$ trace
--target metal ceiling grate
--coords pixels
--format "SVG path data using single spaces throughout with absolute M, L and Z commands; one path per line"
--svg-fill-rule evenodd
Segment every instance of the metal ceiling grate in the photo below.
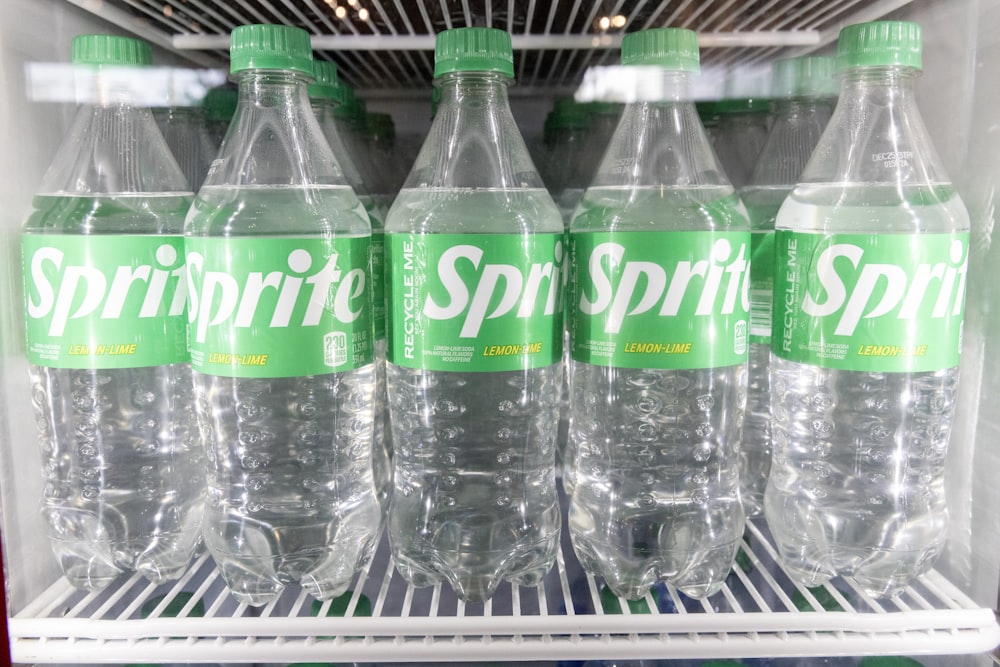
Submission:
M 896 599 L 876 600 L 839 578 L 821 588 L 806 589 L 793 583 L 777 563 L 775 550 L 763 530 L 749 522 L 737 564 L 720 592 L 704 601 L 689 599 L 670 586 L 658 585 L 636 606 L 602 592 L 601 581 L 583 572 L 565 538 L 556 566 L 537 588 L 502 585 L 490 602 L 466 605 L 444 587 L 411 589 L 394 570 L 385 539 L 368 569 L 359 576 L 351 591 L 337 601 L 340 619 L 328 614 L 332 602 L 318 603 L 297 587 L 290 587 L 274 602 L 258 609 L 239 604 L 228 593 L 212 561 L 203 555 L 180 581 L 158 587 L 137 576 L 125 578 L 99 594 L 76 591 L 62 578 L 8 621 L 15 662 L 126 662 L 153 656 L 162 661 L 232 662 L 367 661 L 536 660 L 679 658 L 746 658 L 775 656 L 975 653 L 992 649 L 1000 640 L 1000 628 L 991 609 L 980 608 L 936 571 L 924 575 Z M 173 605 L 175 616 L 163 613 Z
M 360 90 L 427 89 L 432 77 L 433 34 L 452 27 L 486 26 L 504 29 L 513 35 L 518 85 L 547 91 L 573 89 L 590 66 L 615 64 L 623 33 L 653 27 L 683 27 L 699 31 L 703 66 L 720 68 L 757 64 L 797 51 L 815 49 L 834 41 L 840 27 L 850 23 L 877 19 L 912 0 L 356 0 L 67 0 L 166 47 L 181 50 L 199 65 L 224 64 L 229 32 L 237 25 L 249 23 L 278 23 L 298 26 L 313 34 L 318 56 L 336 62 L 344 80 Z

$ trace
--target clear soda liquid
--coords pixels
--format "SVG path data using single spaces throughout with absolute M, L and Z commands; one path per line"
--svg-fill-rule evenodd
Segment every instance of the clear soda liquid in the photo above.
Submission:
M 561 363 L 525 371 L 456 373 L 412 369 L 388 363 L 387 370 L 393 442 L 394 486 L 388 533 L 397 570 L 418 588 L 445 579 L 462 599 L 472 601 L 488 599 L 503 579 L 530 586 L 537 584 L 553 564 L 558 547 L 560 516 L 555 480 L 555 450 L 562 376 Z M 475 190 L 402 189 L 388 218 L 391 231 L 395 220 L 408 220 L 414 229 L 431 218 L 434 232 L 488 234 L 496 218 L 517 221 L 525 230 L 545 225 L 550 232 L 562 231 L 560 217 L 544 190 Z
M 381 515 L 373 480 L 372 453 L 375 364 L 349 371 L 304 377 L 265 379 L 213 376 L 194 371 L 195 402 L 206 460 L 207 484 L 204 540 L 234 596 L 240 601 L 259 606 L 276 597 L 287 584 L 298 583 L 315 598 L 328 599 L 344 593 L 358 568 L 370 557 L 379 535 Z M 231 221 L 238 218 L 240 230 L 258 236 L 296 236 L 296 230 L 310 230 L 308 238 L 325 228 L 344 237 L 366 227 L 362 206 L 348 186 L 203 186 L 194 203 L 188 225 L 195 234 L 223 236 Z
M 732 565 L 745 520 L 739 492 L 738 451 L 746 397 L 746 365 L 693 370 L 610 368 L 573 360 L 571 368 L 571 408 L 570 443 L 576 448 L 575 483 L 569 511 L 569 528 L 577 556 L 588 571 L 601 576 L 616 595 L 636 600 L 658 581 L 664 579 L 692 597 L 705 597 L 719 590 Z M 744 216 L 730 186 L 647 188 L 590 188 L 575 219 L 572 233 L 588 230 L 587 218 L 606 228 L 610 219 L 616 230 L 642 230 L 650 220 L 663 220 L 667 210 L 672 229 L 707 229 Z
M 849 576 L 870 594 L 881 597 L 895 595 L 931 566 L 946 540 L 947 516 L 944 488 L 945 459 L 955 407 L 959 368 L 917 373 L 840 371 L 786 361 L 771 354 L 771 390 L 774 448 L 771 473 L 765 496 L 765 513 L 784 565 L 806 586 L 818 585 L 837 575 Z M 965 208 L 949 184 L 934 187 L 882 185 L 808 185 L 798 186 L 777 218 L 778 228 L 847 233 L 942 233 L 969 228 Z
M 740 450 L 740 471 L 741 493 L 745 511 L 748 516 L 757 516 L 763 513 L 763 499 L 771 464 L 771 423 L 769 375 L 770 345 L 752 339 L 749 346 L 747 403 Z M 753 234 L 772 234 L 777 213 L 791 188 L 787 186 L 747 186 L 739 193 L 748 214 Z M 759 321 L 771 329 L 772 289 L 759 294 L 751 287 L 751 338 Z M 752 255 L 751 262 L 769 261 L 773 272 L 773 241 L 761 256 Z M 755 266 L 751 271 L 758 272 Z
M 154 583 L 178 578 L 185 570 L 198 543 L 202 504 L 202 466 L 192 403 L 190 369 L 186 363 L 154 367 L 118 369 L 66 369 L 31 366 L 32 400 L 43 461 L 44 491 L 42 512 L 51 546 L 67 579 L 78 588 L 99 590 L 109 585 L 121 572 L 136 571 Z M 188 193 L 141 194 L 41 195 L 34 198 L 34 211 L 25 225 L 25 233 L 82 233 L 96 228 L 107 234 L 146 234 L 179 228 L 192 197 Z

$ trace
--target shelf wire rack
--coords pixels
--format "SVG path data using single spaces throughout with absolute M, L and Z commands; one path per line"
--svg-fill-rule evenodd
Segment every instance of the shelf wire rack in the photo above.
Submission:
M 628 603 L 604 590 L 600 579 L 583 572 L 565 538 L 555 566 L 538 587 L 518 587 L 504 583 L 489 602 L 464 604 L 444 585 L 416 589 L 408 586 L 394 569 L 386 539 L 349 591 L 334 601 L 317 602 L 296 586 L 289 587 L 274 601 L 258 609 L 238 603 L 228 592 L 212 560 L 203 554 L 179 581 L 157 586 L 137 576 L 124 577 L 103 592 L 78 592 L 62 578 L 8 621 L 15 662 L 133 662 L 137 660 L 223 662 L 375 661 L 416 662 L 459 661 L 757 657 L 904 654 L 965 654 L 989 651 L 1000 643 L 1000 630 L 993 610 L 981 608 L 936 570 L 923 575 L 897 598 L 876 600 L 843 578 L 814 589 L 795 584 L 782 569 L 764 527 L 750 522 L 745 533 L 737 562 L 721 591 L 705 600 L 690 599 L 669 585 L 658 584 L 641 601 Z

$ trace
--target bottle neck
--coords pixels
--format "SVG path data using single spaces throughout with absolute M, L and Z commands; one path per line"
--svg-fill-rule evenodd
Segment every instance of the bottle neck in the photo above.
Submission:
M 482 188 L 518 189 L 543 187 L 510 110 L 507 90 L 508 80 L 498 72 L 451 72 L 435 80 L 441 96 L 431 129 L 404 187 L 431 187 L 447 189 Z
M 509 105 L 507 90 L 508 80 L 501 74 L 497 72 L 466 72 L 462 71 L 445 74 L 438 79 L 437 84 L 441 92 L 441 98 L 439 104 L 439 113 L 441 107 L 447 105 L 467 106 L 472 105 L 500 105 L 505 106 Z
M 302 108 L 309 108 L 309 101 L 307 87 L 309 80 L 304 74 L 288 70 L 244 70 L 238 76 L 239 104 L 251 103 L 256 106 L 269 107 L 296 106 Z
M 914 95 L 914 82 L 919 72 L 915 68 L 892 66 L 850 68 L 840 75 L 841 81 L 840 100 L 856 100 L 860 98 L 866 98 L 878 104 L 890 106 L 908 105 L 913 103 Z
M 305 74 L 287 70 L 245 70 L 238 75 L 238 104 L 219 156 L 221 166 L 206 179 L 206 185 L 272 185 L 295 186 L 343 184 L 344 180 L 312 108 L 308 94 L 309 79 Z

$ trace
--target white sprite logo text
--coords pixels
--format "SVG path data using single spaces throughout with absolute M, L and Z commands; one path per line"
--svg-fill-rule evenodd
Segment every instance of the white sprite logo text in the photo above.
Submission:
M 164 243 L 155 250 L 154 263 L 135 266 L 120 265 L 107 272 L 94 265 L 62 265 L 66 254 L 56 247 L 45 246 L 38 248 L 32 253 L 29 261 L 30 283 L 36 293 L 29 294 L 27 311 L 30 318 L 37 319 L 51 317 L 48 335 L 55 337 L 63 336 L 68 321 L 96 316 L 105 320 L 122 319 L 126 301 L 133 289 L 143 290 L 143 295 L 137 318 L 163 317 L 160 306 L 168 304 L 166 316 L 177 316 L 183 314 L 187 295 L 183 264 L 175 247 Z M 48 278 L 53 270 L 58 272 L 54 282 Z
M 734 313 L 738 297 L 743 311 L 749 310 L 749 264 L 746 244 L 741 244 L 733 258 L 733 246 L 728 240 L 718 239 L 712 246 L 709 259 L 677 262 L 669 281 L 666 269 L 660 263 L 647 261 L 625 261 L 626 247 L 618 243 L 608 242 L 597 245 L 590 254 L 587 265 L 594 294 L 593 300 L 585 294 L 581 295 L 579 307 L 584 314 L 594 316 L 607 312 L 604 328 L 606 334 L 620 333 L 625 317 L 644 314 L 659 305 L 659 316 L 670 317 L 678 315 L 685 296 L 693 284 L 701 283 L 701 289 L 694 316 L 726 315 Z M 617 288 L 612 284 L 611 272 L 605 269 L 605 263 L 607 268 L 620 267 Z M 646 284 L 636 304 L 629 309 L 642 282 Z M 721 309 L 716 309 L 716 302 L 720 291 L 724 293 Z
M 314 266 L 311 252 L 301 248 L 288 252 L 286 265 L 289 271 L 249 272 L 241 285 L 231 274 L 221 271 L 203 271 L 205 257 L 196 251 L 188 253 L 187 261 L 190 296 L 189 321 L 195 325 L 194 338 L 199 344 L 205 342 L 209 328 L 227 323 L 232 317 L 232 327 L 249 328 L 255 324 L 263 295 L 268 290 L 273 290 L 277 300 L 273 311 L 261 315 L 270 317 L 267 327 L 286 328 L 291 326 L 314 327 L 320 324 L 323 313 L 329 310 L 341 323 L 351 323 L 358 319 L 366 305 L 364 301 L 354 304 L 355 300 L 365 294 L 366 278 L 364 269 L 356 268 L 344 273 L 337 267 L 338 253 L 330 254 L 324 266 L 314 273 L 305 275 Z M 301 322 L 291 323 L 296 306 L 304 296 L 306 303 Z M 331 303 L 328 298 L 335 285 L 336 289 Z
M 852 336 L 862 319 L 871 319 L 891 315 L 894 311 L 897 320 L 915 320 L 922 305 L 929 299 L 933 302 L 930 318 L 937 319 L 961 315 L 963 307 L 968 260 L 964 242 L 953 239 L 949 249 L 949 262 L 916 264 L 910 275 L 904 267 L 886 263 L 864 263 L 864 249 L 856 245 L 844 243 L 834 244 L 823 250 L 815 262 L 816 276 L 820 287 L 819 294 L 806 293 L 802 306 L 803 312 L 814 317 L 826 317 L 841 312 L 834 334 L 845 336 Z M 838 272 L 838 267 L 842 273 L 848 262 L 854 271 L 845 276 Z M 847 262 L 835 262 L 839 258 L 845 258 Z M 881 297 L 875 297 L 881 289 Z
M 562 282 L 560 274 L 562 266 L 562 245 L 559 241 L 555 246 L 554 261 L 531 264 L 525 277 L 520 266 L 509 264 L 481 264 L 484 252 L 481 248 L 471 245 L 454 245 L 441 254 L 437 267 L 437 275 L 447 294 L 447 300 L 440 303 L 431 295 L 426 296 L 423 311 L 425 316 L 434 320 L 449 320 L 464 316 L 459 337 L 464 338 L 476 338 L 484 321 L 510 315 L 522 319 L 534 316 L 537 305 L 544 302 L 543 315 L 552 316 L 559 306 L 559 296 Z M 472 288 L 463 281 L 458 269 L 459 261 L 467 261 L 478 271 L 476 283 Z M 498 294 L 500 299 L 491 310 L 490 305 Z

